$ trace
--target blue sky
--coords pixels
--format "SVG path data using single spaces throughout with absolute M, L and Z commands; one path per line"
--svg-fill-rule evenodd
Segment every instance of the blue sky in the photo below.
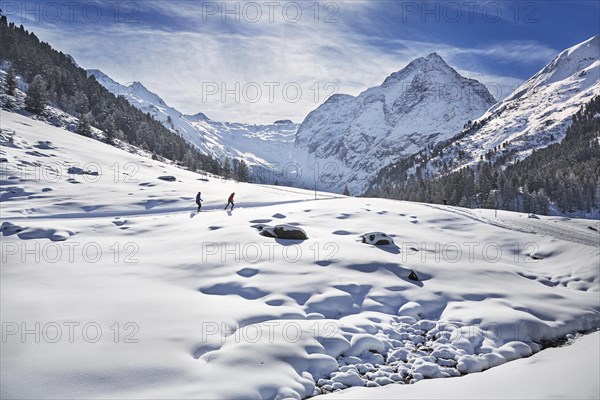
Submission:
M 59 50 L 72 55 L 82 67 L 100 69 L 121 83 L 139 81 L 184 113 L 204 112 L 212 119 L 262 123 L 288 117 L 298 122 L 333 92 L 357 94 L 371 86 L 378 85 L 391 73 L 400 69 L 413 59 L 435 51 L 462 74 L 479 80 L 486 85 L 497 99 L 507 96 L 513 89 L 540 69 L 559 52 L 600 32 L 600 1 L 326 1 L 157 1 L 110 1 L 85 2 L 39 1 L 0 1 L 0 6 L 11 22 L 20 23 Z

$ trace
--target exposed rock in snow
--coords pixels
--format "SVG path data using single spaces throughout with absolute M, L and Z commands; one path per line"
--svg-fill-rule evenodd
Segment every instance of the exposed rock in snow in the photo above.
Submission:
M 158 179 L 169 182 L 174 182 L 178 179 L 174 176 L 170 175 L 162 175 L 164 176 L 159 176 Z
M 261 235 L 281 239 L 300 240 L 304 240 L 308 239 L 306 233 L 303 229 L 296 226 L 285 224 L 280 224 L 272 227 L 270 226 L 263 226 L 260 231 Z
M 370 244 L 375 245 L 387 245 L 394 244 L 393 238 L 385 233 L 381 232 L 368 232 L 361 235 L 362 243 Z
M 352 356 L 356 356 L 360 355 L 365 352 L 372 350 L 380 353 L 384 351 L 385 347 L 384 343 L 375 337 L 370 335 L 365 334 L 363 335 L 354 335 L 350 341 L 351 347 L 346 353 L 347 355 Z

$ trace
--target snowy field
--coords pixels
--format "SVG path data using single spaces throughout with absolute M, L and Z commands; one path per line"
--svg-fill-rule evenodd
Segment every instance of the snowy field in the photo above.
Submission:
M 199 175 L 132 154 L 16 114 L 1 112 L 2 250 L 1 285 L 1 398 L 303 398 L 330 392 L 343 398 L 460 397 L 488 396 L 543 397 L 573 393 L 578 397 L 598 398 L 598 333 L 582 337 L 571 346 L 539 351 L 544 347 L 561 343 L 569 334 L 593 332 L 600 326 L 599 222 L 479 210 L 376 199 L 344 197 L 292 188 L 240 183 Z M 296 226 L 307 232 L 308 240 L 288 240 L 261 236 L 258 227 L 281 224 Z M 378 246 L 360 242 L 364 232 L 385 232 L 396 243 Z M 200 190 L 205 201 L 201 213 L 195 214 L 194 196 Z M 223 211 L 229 193 L 236 192 L 235 210 Z M 351 386 L 374 386 L 340 391 Z M 466 376 L 453 379 L 427 379 Z

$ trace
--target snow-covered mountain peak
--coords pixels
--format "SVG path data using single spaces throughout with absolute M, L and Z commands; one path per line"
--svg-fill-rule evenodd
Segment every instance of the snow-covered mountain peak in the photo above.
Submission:
M 387 163 L 418 151 L 427 146 L 449 138 L 459 132 L 467 121 L 481 116 L 495 101 L 485 86 L 475 80 L 464 77 L 451 67 L 435 52 L 427 56 L 415 59 L 402 69 L 389 75 L 381 85 L 366 90 L 356 97 L 345 95 L 332 96 L 322 105 L 308 115 L 298 130 L 296 141 L 297 147 L 303 147 L 317 159 L 330 159 L 339 166 L 329 181 L 335 184 L 330 190 L 341 190 L 347 182 L 350 190 L 355 193 L 363 190 L 369 176 Z
M 204 113 L 200 112 L 193 115 L 186 115 L 184 116 L 188 121 L 193 122 L 205 121 L 210 120 Z
M 121 86 L 120 84 L 111 78 L 99 69 L 87 69 L 86 72 L 88 77 L 92 76 L 101 84 L 105 87 L 107 88 Z
M 423 58 L 424 60 L 424 69 L 427 70 L 427 69 L 431 70 L 436 69 L 440 70 L 444 69 L 445 70 L 449 70 L 455 72 L 453 68 L 447 64 L 445 60 L 437 53 L 433 52 Z
M 446 63 L 446 62 L 441 56 L 434 52 L 425 57 L 425 61 L 424 65 L 421 69 L 422 73 L 426 73 L 434 71 L 447 73 L 452 75 L 457 78 L 465 78 L 460 75 L 456 70 Z
M 527 91 L 538 90 L 545 86 L 569 79 L 582 81 L 585 87 L 592 84 L 599 80 L 600 62 L 600 35 L 597 35 L 587 40 L 565 50 L 558 55 L 540 71 L 528 80 L 509 97 L 510 100 L 523 96 Z
M 163 99 L 157 94 L 151 91 L 147 88 L 140 82 L 135 81 L 128 87 L 131 89 L 133 96 L 137 97 L 140 101 L 152 103 L 163 107 L 167 107 L 167 106 Z
M 275 170 L 277 165 L 283 165 L 288 162 L 293 149 L 294 138 L 298 125 L 288 120 L 266 125 L 220 122 L 209 119 L 204 113 L 200 112 L 193 115 L 185 115 L 178 110 L 166 104 L 162 98 L 148 89 L 140 82 L 134 82 L 128 85 L 121 85 L 99 70 L 87 70 L 88 76 L 94 75 L 100 84 L 116 95 L 121 95 L 137 108 L 151 115 L 169 129 L 177 133 L 202 152 L 221 160 L 228 158 L 238 160 L 243 160 L 249 165 L 255 181 L 272 183 L 274 179 L 272 172 L 269 176 L 265 171 Z
M 600 48 L 600 34 L 592 37 L 581 43 L 571 47 L 565 51 L 571 56 L 578 52 L 582 56 L 586 56 L 595 57 Z
M 150 110 L 144 109 L 150 106 L 168 107 L 161 97 L 147 88 L 140 81 L 135 81 L 130 84 L 122 84 L 116 81 L 100 70 L 96 69 L 88 69 L 86 71 L 88 76 L 94 76 L 99 83 L 116 95 L 121 95 L 127 98 L 131 103 L 135 105 L 139 104 L 141 109 L 147 112 Z
M 131 86 L 148 91 L 149 91 L 142 83 L 138 81 L 134 81 L 131 85 Z
M 424 59 L 429 60 L 441 61 L 445 63 L 445 62 L 441 56 L 439 56 L 437 52 L 432 52 Z
M 420 57 L 412 61 L 403 68 L 387 77 L 382 84 L 383 87 L 387 87 L 399 83 L 405 83 L 406 78 L 410 78 L 419 73 L 424 74 L 434 71 L 443 71 L 450 74 L 454 74 L 458 77 L 460 76 L 453 68 L 449 66 L 441 56 L 434 52 L 424 57 Z

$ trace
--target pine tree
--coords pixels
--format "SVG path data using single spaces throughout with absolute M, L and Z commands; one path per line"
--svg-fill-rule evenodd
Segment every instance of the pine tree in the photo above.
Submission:
M 73 109 L 72 111 L 78 114 L 84 114 L 88 112 L 90 108 L 88 96 L 82 91 L 76 91 L 73 96 L 72 101 L 73 105 Z
M 92 132 L 90 124 L 90 115 L 88 114 L 80 114 L 78 126 L 76 132 L 78 134 L 83 136 L 90 137 L 92 136 Z
M 47 103 L 47 85 L 44 79 L 40 75 L 36 75 L 29 87 L 27 91 L 27 95 L 25 100 L 26 110 L 33 113 L 38 114 L 42 114 L 44 110 Z
M 115 138 L 114 131 L 110 129 L 107 129 L 105 132 L 106 135 L 105 142 L 110 145 L 115 145 Z
M 490 191 L 487 197 L 483 206 L 486 208 L 491 209 L 492 209 L 496 208 L 497 204 L 496 195 L 495 191 Z
M 14 96 L 17 85 L 15 69 L 12 67 L 7 71 L 6 81 L 5 86 L 6 84 L 6 94 L 12 96 Z
M 343 195 L 346 196 L 350 196 L 349 190 L 347 184 L 346 184 L 344 189 L 343 191 Z
M 229 158 L 227 157 L 226 156 L 222 169 L 222 175 L 224 178 L 229 179 L 232 177 L 232 173 L 231 162 Z
M 250 176 L 248 167 L 244 160 L 240 160 L 237 167 L 236 174 L 236 180 L 240 182 L 249 182 L 250 180 Z
M 184 156 L 183 160 L 183 164 L 185 165 L 188 170 L 194 171 L 195 169 L 195 163 L 193 154 L 191 149 L 189 150 L 188 150 Z
M 114 118 L 112 115 L 109 115 L 105 121 L 104 124 L 104 129 L 106 136 L 105 141 L 107 144 L 114 145 L 115 143 L 115 138 L 116 126 Z

